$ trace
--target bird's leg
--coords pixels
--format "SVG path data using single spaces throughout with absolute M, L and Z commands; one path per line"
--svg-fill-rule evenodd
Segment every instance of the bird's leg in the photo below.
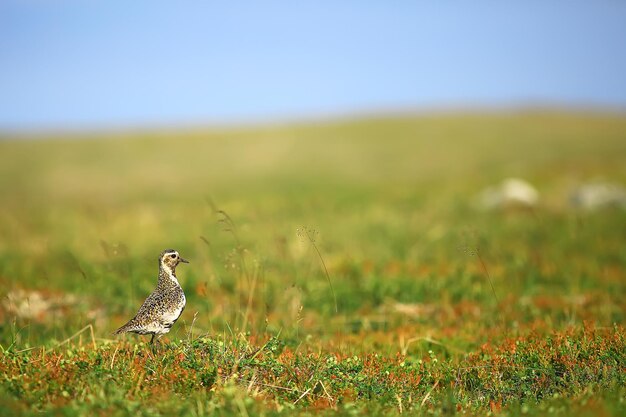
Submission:
M 150 347 L 153 355 L 157 353 L 158 347 L 158 339 L 156 343 L 154 343 L 156 336 L 153 332 L 151 339 L 150 343 Z

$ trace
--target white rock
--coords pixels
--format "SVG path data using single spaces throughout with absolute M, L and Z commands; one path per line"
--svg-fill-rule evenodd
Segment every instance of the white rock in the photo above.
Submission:
M 570 200 L 571 205 L 577 208 L 590 211 L 600 209 L 607 207 L 620 207 L 626 209 L 626 189 L 618 184 L 602 182 L 595 182 L 582 185 L 575 190 L 571 195 Z
M 513 206 L 533 207 L 537 205 L 539 201 L 539 193 L 529 182 L 516 178 L 507 178 L 500 185 L 489 187 L 482 191 L 478 197 L 478 202 L 479 206 L 485 209 L 494 209 Z

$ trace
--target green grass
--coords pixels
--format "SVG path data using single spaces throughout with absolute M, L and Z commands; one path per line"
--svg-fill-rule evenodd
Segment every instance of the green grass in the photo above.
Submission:
M 583 213 L 569 207 L 569 192 L 581 183 L 598 179 L 626 184 L 626 117 L 611 114 L 515 113 L 402 117 L 238 129 L 115 133 L 0 141 L 0 298 L 0 408 L 16 415 L 226 415 L 409 414 L 622 415 L 626 407 L 624 323 L 626 308 L 626 212 L 615 208 Z M 137 336 L 115 339 L 110 333 L 132 316 L 155 284 L 157 253 L 171 246 L 192 262 L 177 271 L 188 300 L 186 311 L 155 354 Z M 511 176 L 528 179 L 543 197 L 537 209 L 481 211 L 473 204 L 480 190 Z

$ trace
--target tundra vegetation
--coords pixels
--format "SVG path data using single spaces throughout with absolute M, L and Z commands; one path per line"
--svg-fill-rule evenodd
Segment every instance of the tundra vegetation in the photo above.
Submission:
M 254 127 L 35 135 L 27 138 L 5 133 L 0 142 L 0 405 L 1 415 L 131 416 L 176 415 L 520 415 L 624 415 L 626 411 L 626 209 L 615 204 L 585 209 L 571 204 L 572 191 L 594 180 L 626 185 L 626 120 L 622 114 L 531 112 L 405 116 Z M 156 284 L 158 253 L 172 246 L 191 262 L 176 271 L 187 296 L 187 308 L 169 334 L 154 349 L 140 336 L 113 337 L 110 333 L 131 317 Z M 531 205 L 507 204 L 486 208 L 476 203 L 481 191 L 514 176 L 536 187 L 540 199 Z

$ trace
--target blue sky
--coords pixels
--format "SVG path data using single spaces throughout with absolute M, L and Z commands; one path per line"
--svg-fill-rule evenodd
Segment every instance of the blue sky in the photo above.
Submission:
M 86 128 L 270 121 L 392 110 L 547 105 L 626 109 L 626 2 L 618 1 L 385 1 L 183 2 L 159 1 L 71 1 L 3 0 L 0 4 L 0 129 Z

